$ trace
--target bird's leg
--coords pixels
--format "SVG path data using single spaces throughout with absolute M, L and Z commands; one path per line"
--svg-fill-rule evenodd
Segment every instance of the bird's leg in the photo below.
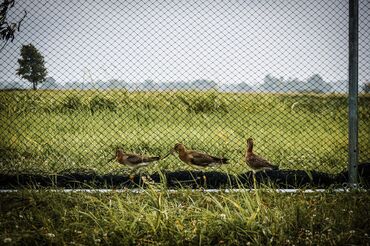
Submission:
M 207 182 L 207 177 L 203 174 L 204 183 L 206 184 Z
M 139 184 L 140 186 L 143 181 L 142 178 L 141 170 L 137 171 L 139 172 Z
M 133 170 L 132 168 L 129 174 L 129 177 L 132 182 L 134 182 L 134 177 L 136 176 L 132 174 L 135 173 L 136 169 L 135 167 Z
M 253 188 L 256 189 L 257 187 L 256 174 L 256 173 L 253 169 Z
M 202 170 L 203 181 L 204 183 L 205 188 L 206 186 L 207 188 L 207 178 Z

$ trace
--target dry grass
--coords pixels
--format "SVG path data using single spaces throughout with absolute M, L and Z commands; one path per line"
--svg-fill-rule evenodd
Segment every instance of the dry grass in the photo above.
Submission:
M 269 190 L 261 190 L 254 192 L 220 193 L 193 192 L 186 189 L 173 193 L 162 187 L 152 186 L 143 193 L 135 194 L 130 192 L 118 193 L 114 192 L 101 194 L 51 192 L 46 190 L 38 192 L 27 190 L 16 193 L 1 194 L 0 209 L 0 234 L 1 244 L 22 244 L 89 245 L 112 244 L 128 245 L 132 244 L 143 245 L 306 245 L 366 245 L 370 243 L 370 216 L 368 208 L 370 197 L 368 193 L 355 192 L 343 193 L 328 193 L 307 194 L 303 193 L 287 194 L 279 194 Z

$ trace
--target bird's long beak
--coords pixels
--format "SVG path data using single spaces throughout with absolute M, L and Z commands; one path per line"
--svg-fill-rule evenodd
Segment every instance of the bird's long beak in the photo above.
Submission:
M 107 161 L 107 164 L 117 158 L 116 157 L 115 155 L 114 157 L 113 157 Z
M 174 150 L 172 148 L 165 156 L 160 159 L 164 159 L 168 157 L 169 155 L 174 154 Z

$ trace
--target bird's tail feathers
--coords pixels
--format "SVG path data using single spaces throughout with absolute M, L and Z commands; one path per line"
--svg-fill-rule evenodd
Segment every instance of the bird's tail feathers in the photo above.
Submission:
M 228 158 L 220 157 L 212 157 L 218 162 L 224 164 L 228 164 L 229 159 Z
M 161 157 L 157 156 L 153 157 L 148 157 L 146 161 L 148 162 L 157 161 L 161 159 Z
M 279 170 L 279 166 L 275 165 L 271 165 L 272 170 Z

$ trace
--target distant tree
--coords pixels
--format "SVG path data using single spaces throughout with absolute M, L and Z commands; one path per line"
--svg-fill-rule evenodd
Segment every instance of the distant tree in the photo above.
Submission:
M 191 83 L 192 88 L 199 90 L 208 90 L 217 89 L 217 83 L 212 80 L 199 79 L 194 81 Z
M 264 79 L 264 83 L 261 86 L 263 90 L 268 91 L 273 91 L 273 89 L 275 86 L 275 78 L 269 74 L 267 75 L 266 75 Z
M 44 58 L 35 47 L 31 44 L 27 45 L 23 45 L 21 49 L 21 59 L 17 59 L 20 66 L 17 70 L 17 74 L 23 78 L 29 81 L 33 84 L 33 89 L 36 90 L 38 84 L 44 82 L 47 74 L 47 71 L 44 65 Z
M 365 84 L 363 86 L 363 91 L 366 93 L 370 93 L 370 82 L 365 82 Z
M 325 82 L 321 76 L 317 74 L 315 74 L 308 78 L 306 83 L 307 87 L 307 91 L 311 92 L 322 93 L 327 92 L 331 90 L 331 85 Z
M 241 92 L 248 92 L 253 90 L 251 86 L 248 84 L 244 82 L 240 82 L 242 83 L 238 83 L 235 87 L 236 91 Z
M 285 90 L 286 90 L 286 84 L 283 77 L 279 78 L 273 76 L 269 74 L 265 76 L 264 81 L 264 82 L 261 86 L 264 91 L 273 92 L 281 92 Z
M 278 78 L 269 74 L 264 77 L 264 82 L 261 86 L 262 90 L 270 92 L 308 92 L 323 93 L 331 91 L 332 87 L 329 83 L 325 82 L 321 76 L 317 74 L 315 74 L 310 77 L 305 81 L 301 81 L 296 78 L 289 78 L 286 80 L 282 77 Z
M 108 85 L 108 88 L 111 89 L 125 89 L 129 88 L 129 84 L 126 82 L 122 80 L 115 79 L 111 79 L 107 81 Z
M 295 79 L 291 79 L 286 82 L 287 83 L 286 88 L 287 86 L 288 91 L 293 92 L 299 92 L 304 91 L 304 83 L 297 78 L 293 78 Z
M 16 22 L 9 23 L 7 20 L 7 16 L 9 9 L 13 7 L 15 3 L 15 0 L 4 0 L 0 5 L 0 39 L 5 42 L 4 43 L 0 49 L 0 51 L 3 49 L 9 40 L 10 40 L 12 43 L 15 37 L 14 34 L 16 30 L 20 31 L 20 29 L 21 23 L 27 14 L 26 10 L 24 14 L 20 21 Z
M 40 87 L 40 88 L 45 89 L 58 89 L 58 84 L 54 78 L 52 77 L 46 77 L 45 80 Z
M 141 82 L 140 88 L 141 86 L 141 90 L 148 91 L 155 89 L 156 85 L 154 81 L 155 80 L 147 79 L 142 83 Z

